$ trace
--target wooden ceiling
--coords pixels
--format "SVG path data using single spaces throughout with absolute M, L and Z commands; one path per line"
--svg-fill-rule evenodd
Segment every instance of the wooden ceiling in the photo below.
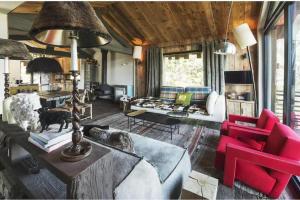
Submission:
M 231 2 L 141 2 L 120 2 L 96 1 L 98 2 L 90 2 L 95 9 L 100 19 L 124 40 L 132 44 L 155 44 L 163 47 L 177 45 L 188 44 L 205 40 L 220 39 L 225 39 L 226 27 Z M 257 27 L 257 23 L 262 2 L 243 2 L 234 2 L 233 5 L 229 28 L 229 39 L 234 40 L 231 33 L 233 28 L 243 23 L 248 23 L 251 29 L 255 31 Z M 37 14 L 41 8 L 42 2 L 25 2 L 14 10 L 13 13 L 26 13 Z

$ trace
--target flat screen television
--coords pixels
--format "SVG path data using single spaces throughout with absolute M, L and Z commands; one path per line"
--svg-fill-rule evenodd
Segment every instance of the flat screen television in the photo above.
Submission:
M 251 71 L 225 71 L 225 83 L 230 84 L 252 84 L 252 75 Z

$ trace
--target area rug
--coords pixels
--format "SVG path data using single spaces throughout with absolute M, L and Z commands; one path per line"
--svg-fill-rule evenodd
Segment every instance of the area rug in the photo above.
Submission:
M 202 133 L 203 127 L 201 126 L 195 126 L 187 124 L 182 124 L 184 123 L 179 124 L 179 133 L 178 135 L 177 130 L 173 132 L 173 137 L 171 141 L 171 134 L 167 130 L 163 128 L 159 125 L 152 123 L 148 126 L 150 127 L 145 127 L 137 125 L 133 126 L 130 132 L 145 136 L 154 139 L 172 144 L 188 149 L 189 154 L 192 155 L 196 148 L 198 144 Z M 90 122 L 87 124 L 108 125 L 112 128 L 121 129 L 119 130 L 129 131 L 128 124 L 128 118 L 122 113 L 118 113 L 107 117 Z M 155 129 L 157 128 L 161 129 L 163 131 Z
M 173 140 L 171 140 L 170 133 L 155 130 L 155 123 L 152 127 L 144 128 L 146 127 L 136 126 L 132 127 L 131 132 L 155 139 L 173 144 L 188 149 L 191 156 L 192 168 L 197 171 L 216 178 L 219 180 L 217 199 L 268 199 L 266 196 L 235 180 L 235 184 L 234 188 L 229 188 L 222 184 L 223 172 L 214 168 L 215 152 L 220 136 L 218 123 L 201 121 L 195 125 L 191 123 L 186 123 L 184 122 L 180 124 L 180 130 L 179 134 L 175 133 L 173 135 Z M 109 125 L 110 127 L 120 129 L 125 131 L 129 131 L 127 117 L 122 113 L 118 113 L 88 123 L 88 124 Z M 289 196 L 285 190 L 279 199 L 289 199 Z

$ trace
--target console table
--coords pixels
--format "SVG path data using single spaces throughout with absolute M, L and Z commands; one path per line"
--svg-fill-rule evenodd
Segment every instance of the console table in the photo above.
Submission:
M 27 141 L 29 133 L 23 131 L 15 125 L 10 125 L 4 122 L 0 122 L 0 129 L 9 139 L 9 149 L 0 151 L 0 164 L 7 169 L 7 170 L 16 181 L 25 191 L 27 196 L 31 198 L 46 199 L 44 198 L 59 199 L 71 198 L 74 199 L 109 199 L 113 198 L 112 178 L 113 168 L 111 151 L 107 148 L 93 144 L 92 145 L 93 150 L 90 156 L 83 160 L 78 162 L 65 162 L 60 159 L 60 152 L 66 145 L 50 153 L 47 153 Z M 28 156 L 31 156 L 38 160 L 40 167 L 40 172 L 37 174 L 29 174 L 19 163 Z

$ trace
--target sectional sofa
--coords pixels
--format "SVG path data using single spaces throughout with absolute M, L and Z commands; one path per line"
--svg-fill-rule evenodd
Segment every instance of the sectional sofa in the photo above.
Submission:
M 167 114 L 175 110 L 166 109 L 162 108 L 161 104 L 175 105 L 176 100 L 176 96 L 180 93 L 192 93 L 190 108 L 194 107 L 198 107 L 200 111 L 191 112 L 187 112 L 186 117 L 192 119 L 203 120 L 208 121 L 223 122 L 225 119 L 225 95 L 218 95 L 215 91 L 211 91 L 211 87 L 176 87 L 162 86 L 159 99 L 160 103 L 159 102 L 160 106 L 146 106 L 140 103 L 143 99 L 148 100 L 145 98 L 139 99 L 134 102 L 131 106 L 131 110 L 145 110 L 149 112 L 161 114 Z M 189 108 L 185 108 L 185 110 L 189 110 Z M 147 98 L 151 101 L 151 99 Z

